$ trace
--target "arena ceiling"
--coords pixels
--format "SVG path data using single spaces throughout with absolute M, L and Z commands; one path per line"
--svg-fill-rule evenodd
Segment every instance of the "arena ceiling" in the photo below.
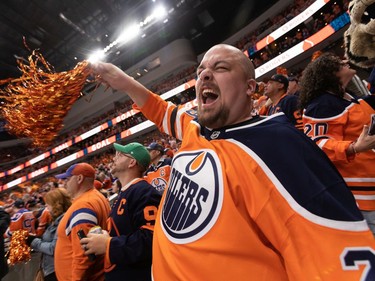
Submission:
M 148 16 L 157 5 L 162 4 L 168 12 L 168 21 L 156 22 L 145 29 L 145 37 L 134 40 L 130 43 L 122 46 L 115 46 L 109 53 L 107 60 L 115 63 L 126 69 L 173 41 L 180 38 L 190 39 L 196 54 L 201 54 L 211 46 L 223 41 L 248 24 L 256 17 L 277 2 L 276 0 L 230 0 L 132 0 L 1 0 L 0 5 L 0 79 L 19 77 L 21 73 L 17 67 L 16 59 L 26 59 L 30 54 L 30 50 L 39 49 L 45 58 L 58 72 L 71 69 L 80 61 L 87 59 L 92 52 L 98 49 L 103 49 L 116 39 L 123 27 L 135 22 L 140 23 Z M 14 139 L 6 132 L 0 132 L 0 141 Z M 24 46 L 25 41 L 29 49 Z
M 248 23 L 254 17 L 277 1 L 273 0 L 264 1 L 218 0 L 154 0 L 34 0 L 2 0 L 0 4 L 1 15 L 0 20 L 0 79 L 19 76 L 20 72 L 17 68 L 16 58 L 26 58 L 30 53 L 24 45 L 23 37 L 30 49 L 39 49 L 46 59 L 59 71 L 70 69 L 79 61 L 86 59 L 91 52 L 98 49 L 103 49 L 119 35 L 121 28 L 133 22 L 141 22 L 148 16 L 157 5 L 163 4 L 168 12 L 168 23 L 158 22 L 148 27 L 145 31 L 146 36 L 125 46 L 114 49 L 109 60 L 115 60 L 117 55 L 122 57 L 118 64 L 128 67 L 174 40 L 180 38 L 191 39 L 197 54 L 201 53 L 211 45 L 222 41 Z

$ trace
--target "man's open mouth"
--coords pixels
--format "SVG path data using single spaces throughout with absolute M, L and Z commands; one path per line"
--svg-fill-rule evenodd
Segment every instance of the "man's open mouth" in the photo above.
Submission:
M 214 102 L 218 97 L 218 93 L 217 95 L 213 90 L 209 89 L 204 89 L 202 92 L 202 98 L 203 104 L 210 104 Z

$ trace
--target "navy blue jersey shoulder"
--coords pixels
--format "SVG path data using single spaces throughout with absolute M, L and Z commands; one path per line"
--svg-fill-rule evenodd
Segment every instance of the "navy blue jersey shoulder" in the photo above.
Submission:
M 124 195 L 127 199 L 129 206 L 130 209 L 135 209 L 140 208 L 146 206 L 158 206 L 159 203 L 161 198 L 161 194 L 154 189 L 146 180 L 142 180 L 138 182 L 129 187 L 128 189 L 124 191 Z
M 289 119 L 293 124 L 297 123 L 295 121 L 294 113 L 297 109 L 298 100 L 297 96 L 291 95 L 286 95 L 285 97 L 281 99 L 280 104 L 280 106 L 285 115 L 289 118 Z
M 327 93 L 325 93 L 312 100 L 310 104 L 306 108 L 304 115 L 315 118 L 327 118 L 335 116 L 340 114 L 345 111 L 345 109 L 352 103 L 344 99 L 335 95 Z
M 171 165 L 172 161 L 172 159 L 170 158 L 164 158 L 162 162 L 161 166 Z
M 172 162 L 172 159 L 168 158 L 162 158 L 162 159 L 158 161 L 157 165 L 153 165 L 153 164 L 149 167 L 145 174 L 150 173 L 148 172 L 153 172 L 157 170 L 162 167 L 166 166 L 170 166 Z
M 369 95 L 363 98 L 363 100 L 367 102 L 374 110 L 375 108 L 375 95 Z
M 260 157 L 273 173 L 292 197 L 302 206 L 312 213 L 325 218 L 344 221 L 355 221 L 362 220 L 362 216 L 358 210 L 354 199 L 343 179 L 337 170 L 325 154 L 317 145 L 301 132 L 292 126 L 285 115 L 281 114 L 277 116 L 272 116 L 261 122 L 254 123 L 248 126 L 240 126 L 243 128 L 228 130 L 219 134 L 219 139 L 235 139 L 248 147 Z

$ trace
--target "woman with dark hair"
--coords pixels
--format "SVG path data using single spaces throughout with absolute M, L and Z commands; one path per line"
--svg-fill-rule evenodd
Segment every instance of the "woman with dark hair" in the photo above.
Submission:
M 332 54 L 327 53 L 310 63 L 304 71 L 300 84 L 300 104 L 304 111 L 303 116 L 304 130 L 307 135 L 312 138 L 327 155 L 340 172 L 354 195 L 359 207 L 368 223 L 371 230 L 375 235 L 375 135 L 368 134 L 372 114 L 375 114 L 375 96 L 367 96 L 359 99 L 349 94 L 345 90 L 347 85 L 356 72 L 344 61 Z
M 31 248 L 42 253 L 41 266 L 44 276 L 44 280 L 49 281 L 58 281 L 55 274 L 54 263 L 54 253 L 57 237 L 57 228 L 60 221 L 66 211 L 71 205 L 71 200 L 67 192 L 64 188 L 55 188 L 50 191 L 45 195 L 44 199 L 46 203 L 46 206 L 52 216 L 53 221 L 48 227 L 41 238 L 33 238 L 31 244 Z

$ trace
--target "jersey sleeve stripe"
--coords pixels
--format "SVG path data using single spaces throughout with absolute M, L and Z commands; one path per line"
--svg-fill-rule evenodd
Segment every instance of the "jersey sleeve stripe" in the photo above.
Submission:
M 327 141 L 328 141 L 328 138 L 324 137 L 316 137 L 318 138 L 314 138 L 313 141 L 318 142 L 316 141 L 322 140 L 318 143 L 317 143 L 320 148 L 322 149 Z
M 170 108 L 174 106 L 172 103 L 168 102 L 168 106 L 163 118 L 162 126 L 165 133 L 169 135 L 171 135 L 170 128 L 168 124 L 170 119 L 169 118 L 169 114 Z
M 171 134 L 174 138 L 176 136 L 175 127 L 174 125 L 176 121 L 176 118 L 178 109 L 176 106 L 172 111 L 170 118 L 170 126 L 171 130 Z
M 375 200 L 375 195 L 358 195 L 354 194 L 355 199 L 360 200 Z
M 177 139 L 182 140 L 183 135 L 182 128 L 182 121 L 183 123 L 182 117 L 184 113 L 189 109 L 187 108 L 180 108 L 177 113 L 177 117 L 176 128 L 177 128 L 176 137 Z
M 375 182 L 375 178 L 351 178 L 345 177 L 344 180 L 349 183 L 350 182 L 361 182 L 365 183 L 368 182 L 370 183 Z M 366 188 L 367 191 L 368 189 L 368 187 L 364 187 Z
M 72 215 L 69 219 L 65 230 L 67 236 L 71 234 L 70 233 L 73 227 L 77 226 L 77 225 L 86 223 L 96 225 L 98 224 L 98 221 L 96 215 L 92 210 L 88 209 L 80 209 L 72 213 Z
M 341 112 L 340 113 L 333 116 L 321 118 L 317 117 L 312 117 L 308 115 L 304 114 L 303 113 L 303 118 L 307 118 L 305 119 L 310 120 L 313 122 L 321 122 L 334 120 L 339 118 L 347 114 L 349 109 L 354 106 L 354 103 L 352 103 L 348 106 Z M 303 111 L 306 112 L 306 110 Z

